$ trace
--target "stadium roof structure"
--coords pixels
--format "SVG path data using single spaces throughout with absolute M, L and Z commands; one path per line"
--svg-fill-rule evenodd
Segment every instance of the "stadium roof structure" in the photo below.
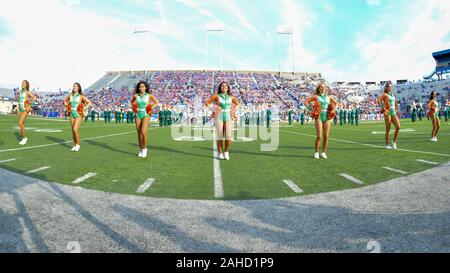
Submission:
M 432 53 L 432 55 L 436 62 L 436 66 L 434 70 L 428 75 L 424 76 L 424 79 L 427 80 L 431 79 L 435 74 L 437 75 L 439 79 L 442 79 L 442 75 L 446 74 L 450 74 L 450 49 L 439 51 Z
M 432 53 L 433 58 L 434 57 L 438 57 L 444 55 L 450 54 L 450 49 L 446 49 L 448 50 L 444 50 Z

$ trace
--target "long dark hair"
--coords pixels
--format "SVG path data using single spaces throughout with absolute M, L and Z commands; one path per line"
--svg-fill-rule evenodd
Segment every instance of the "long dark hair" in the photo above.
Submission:
M 139 88 L 140 85 L 143 84 L 144 84 L 145 88 L 146 86 L 146 90 L 145 92 L 149 94 L 150 94 L 150 88 L 149 84 L 145 81 L 139 81 L 136 86 L 135 89 L 135 94 L 139 94 L 140 93 Z
M 430 96 L 429 101 L 430 101 L 436 98 L 436 94 L 435 91 L 432 91 L 430 94 Z
M 27 80 L 23 80 L 24 83 L 25 81 L 25 90 L 28 91 L 29 91 L 30 85 L 28 81 Z M 22 87 L 21 88 L 22 90 Z
M 386 82 L 383 93 L 387 93 L 387 90 L 388 86 L 392 86 L 392 84 L 389 80 L 388 82 Z M 392 93 L 392 88 L 391 91 Z
M 82 90 L 81 85 L 77 82 L 76 82 L 73 84 L 78 86 L 78 92 L 81 96 L 82 94 Z M 74 91 L 72 88 L 72 93 L 73 95 Z
M 224 84 L 226 84 L 228 88 L 227 93 L 227 95 L 231 96 L 232 95 L 231 91 L 231 87 L 230 86 L 227 82 L 224 81 L 220 83 L 218 87 L 217 94 L 221 94 L 221 86 Z

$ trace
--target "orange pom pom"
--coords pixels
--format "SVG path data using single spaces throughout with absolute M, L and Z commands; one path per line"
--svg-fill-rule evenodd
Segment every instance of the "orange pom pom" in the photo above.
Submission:
M 319 103 L 318 102 L 314 102 L 316 103 L 312 104 L 312 108 L 310 114 L 311 117 L 315 119 L 319 118 L 320 116 L 321 111 L 321 107 Z
M 147 114 L 151 115 L 153 112 L 153 108 L 151 104 L 149 104 L 146 106 L 146 110 Z
M 135 102 L 134 101 L 131 105 L 132 107 L 132 111 L 135 113 L 139 112 L 138 111 L 138 104 Z

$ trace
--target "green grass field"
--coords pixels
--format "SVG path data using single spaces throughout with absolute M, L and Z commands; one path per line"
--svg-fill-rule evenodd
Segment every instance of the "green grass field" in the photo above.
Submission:
M 260 141 L 233 143 L 230 161 L 220 161 L 220 172 L 224 198 L 214 198 L 215 178 L 212 141 L 173 141 L 170 128 L 159 128 L 154 125 L 149 129 L 149 158 L 137 159 L 137 137 L 133 124 L 106 124 L 102 121 L 82 123 L 80 130 L 81 148 L 79 153 L 70 152 L 72 138 L 68 120 L 64 121 L 30 117 L 27 121 L 28 144 L 24 147 L 18 144 L 20 139 L 16 116 L 0 115 L 0 167 L 9 170 L 48 181 L 71 185 L 74 180 L 89 173 L 97 173 L 76 186 L 102 191 L 158 197 L 193 199 L 224 199 L 228 200 L 278 198 L 355 188 L 377 183 L 424 170 L 435 165 L 415 161 L 419 159 L 439 163 L 450 161 L 450 125 L 442 120 L 439 142 L 430 142 L 431 122 L 426 119 L 412 124 L 409 120 L 402 120 L 402 130 L 396 151 L 384 149 L 384 122 L 363 123 L 358 126 L 332 126 L 327 160 L 316 160 L 312 158 L 315 133 L 313 125 L 279 126 L 279 148 L 273 152 L 260 152 Z M 150 177 L 156 181 L 142 194 L 135 191 Z M 291 180 L 302 189 L 303 193 L 296 193 L 284 183 L 285 179 Z M 343 172 L 364 182 L 363 186 L 356 184 L 341 176 Z M 407 172 L 403 174 L 382 168 L 388 167 Z M 51 167 L 34 173 L 25 173 L 41 167 Z

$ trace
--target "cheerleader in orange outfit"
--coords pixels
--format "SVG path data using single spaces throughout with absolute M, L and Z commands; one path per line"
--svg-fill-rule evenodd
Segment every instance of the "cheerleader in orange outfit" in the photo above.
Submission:
M 308 107 L 311 103 L 312 109 L 310 115 L 315 121 L 316 132 L 315 151 L 314 158 L 319 160 L 319 156 L 320 142 L 323 135 L 322 151 L 321 155 L 323 159 L 327 159 L 326 153 L 328 146 L 329 134 L 331 122 L 334 118 L 336 116 L 335 111 L 337 105 L 337 101 L 335 99 L 328 95 L 328 87 L 322 82 L 320 82 L 315 90 L 314 95 L 305 101 L 305 105 Z
M 18 114 L 19 120 L 18 125 L 20 129 L 22 139 L 19 143 L 20 145 L 24 145 L 27 143 L 27 139 L 25 129 L 25 123 L 28 116 L 31 111 L 31 108 L 30 97 L 32 101 L 36 101 L 36 96 L 35 96 L 29 92 L 29 88 L 30 86 L 28 81 L 27 80 L 23 80 L 22 82 L 21 89 L 19 92 Z
M 82 120 L 86 116 L 85 107 L 87 108 L 92 105 L 91 101 L 85 97 L 82 93 L 82 89 L 79 83 L 74 83 L 72 93 L 65 99 L 64 104 L 68 113 L 69 113 L 74 145 L 70 151 L 77 152 L 80 150 L 80 138 L 78 130 Z
M 231 145 L 232 139 L 232 135 L 233 121 L 236 120 L 236 116 L 235 111 L 239 103 L 235 97 L 231 95 L 231 91 L 230 87 L 227 82 L 223 82 L 219 85 L 217 94 L 213 95 L 205 102 L 205 106 L 207 107 L 213 103 L 215 105 L 212 117 L 214 118 L 216 130 L 216 138 L 219 156 L 219 160 L 230 160 L 229 151 Z M 225 132 L 225 142 L 223 139 L 224 137 Z M 224 141 L 226 146 L 223 147 Z M 223 153 L 223 148 L 225 150 Z
M 384 116 L 386 130 L 385 133 L 385 137 L 386 149 L 392 149 L 397 150 L 397 143 L 399 135 L 400 129 L 400 123 L 399 119 L 397 115 L 398 111 L 398 105 L 392 92 L 392 85 L 389 81 L 385 86 L 383 93 L 377 100 L 377 103 L 381 105 L 381 112 Z M 393 123 L 395 127 L 394 138 L 390 147 L 389 143 L 391 123 Z
M 440 122 L 438 112 L 439 114 L 439 104 L 436 99 L 436 94 L 433 90 L 430 95 L 430 99 L 428 105 L 427 105 L 429 110 L 428 113 L 428 117 L 431 119 L 433 128 L 432 127 L 432 132 L 430 141 L 435 142 L 437 142 L 437 134 L 440 128 Z
M 140 81 L 136 86 L 134 95 L 131 100 L 132 108 L 136 116 L 135 122 L 138 136 L 138 143 L 140 151 L 138 155 L 139 158 L 147 158 L 147 130 L 151 115 L 153 111 L 153 106 L 159 104 L 158 100 L 154 96 L 150 94 L 150 88 L 148 83 L 144 81 Z

